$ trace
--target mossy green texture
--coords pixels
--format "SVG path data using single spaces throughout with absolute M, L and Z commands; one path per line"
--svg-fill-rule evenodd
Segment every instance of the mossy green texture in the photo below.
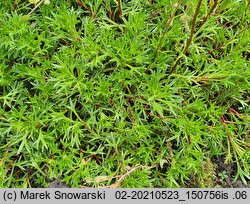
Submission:
M 215 165 L 209 160 L 222 155 L 226 162 L 235 164 L 235 179 L 240 179 L 245 183 L 249 182 L 250 148 L 249 124 L 250 120 L 250 43 L 250 20 L 249 1 L 223 0 L 219 1 L 143 0 L 121 1 L 122 13 L 118 8 L 118 1 L 88 0 L 84 1 L 64 0 L 53 0 L 47 5 L 43 3 L 36 7 L 28 1 L 0 1 L 0 187 L 47 187 L 50 180 L 63 180 L 68 186 L 75 187 L 87 186 L 94 187 L 111 185 L 137 165 L 141 165 L 121 182 L 119 187 L 188 187 L 191 177 L 198 177 L 197 187 L 213 187 Z

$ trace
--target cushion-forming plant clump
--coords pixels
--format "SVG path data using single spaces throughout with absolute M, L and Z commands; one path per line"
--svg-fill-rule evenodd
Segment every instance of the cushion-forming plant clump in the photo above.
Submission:
M 212 187 L 226 187 L 224 181 L 218 182 L 217 160 L 221 158 L 225 164 L 233 166 L 231 181 L 239 179 L 245 184 L 249 183 L 250 148 L 250 80 L 249 58 L 250 54 L 250 22 L 249 1 L 219 0 L 210 1 L 160 0 L 107 1 L 101 0 L 87 0 L 15 1 L 8 0 L 0 2 L 0 187 L 48 187 L 52 181 L 61 181 L 71 187 Z

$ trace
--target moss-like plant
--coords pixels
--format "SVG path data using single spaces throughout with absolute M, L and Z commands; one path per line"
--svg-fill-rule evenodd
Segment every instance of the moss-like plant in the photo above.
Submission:
M 136 0 L 132 1 L 90 0 L 69 0 L 31 1 L 8 0 L 0 2 L 0 187 L 47 187 L 51 181 L 63 181 L 69 187 L 191 187 L 212 187 L 214 179 L 215 158 L 219 156 L 225 158 L 225 163 L 236 165 L 234 180 L 241 179 L 246 185 L 249 181 L 250 149 L 249 125 L 250 119 L 250 68 L 250 34 L 249 30 L 250 20 L 249 1 L 219 0 L 208 1 L 164 0 Z

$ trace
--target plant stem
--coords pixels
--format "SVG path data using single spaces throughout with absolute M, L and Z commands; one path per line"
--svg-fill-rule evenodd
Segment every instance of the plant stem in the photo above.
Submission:
M 168 20 L 166 21 L 165 25 L 165 29 L 163 35 L 162 35 L 158 44 L 155 50 L 152 61 L 154 63 L 156 60 L 158 52 L 162 45 L 163 41 L 164 40 L 166 35 L 171 28 L 172 23 L 180 4 L 181 4 L 182 0 L 179 0 L 176 5 L 175 9 Z
M 34 7 L 28 14 L 28 16 L 32 14 L 43 2 L 43 0 L 42 0 L 38 2 Z
M 86 10 L 91 13 L 92 16 L 94 16 L 94 14 L 91 8 L 86 5 L 85 3 L 80 0 L 76 0 L 76 1 L 78 5 Z
M 184 49 L 183 54 L 186 55 L 187 51 L 189 48 L 191 44 L 193 38 L 195 25 L 196 24 L 196 20 L 201 6 L 202 0 L 199 0 L 199 1 L 196 8 L 193 19 L 192 24 L 190 35 L 190 36 L 186 45 Z M 182 57 L 180 56 L 179 56 L 176 61 L 173 67 L 171 68 L 169 73 L 170 75 L 174 72 Z
M 119 17 L 122 17 L 123 14 L 122 9 L 122 1 L 120 0 L 118 0 L 118 11 Z
M 219 0 L 215 0 L 213 5 L 209 12 L 204 18 L 201 24 L 195 33 L 197 33 L 203 26 L 207 21 L 210 16 L 213 12 L 218 4 Z

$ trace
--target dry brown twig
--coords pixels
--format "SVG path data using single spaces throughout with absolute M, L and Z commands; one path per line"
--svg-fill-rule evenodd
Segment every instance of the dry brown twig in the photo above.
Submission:
M 128 176 L 139 168 L 143 167 L 143 166 L 139 164 L 137 165 L 133 168 L 129 170 L 126 174 L 119 176 L 112 177 L 110 178 L 120 177 L 117 182 L 109 186 L 99 186 L 99 188 L 118 188 L 121 184 L 124 179 L 128 177 Z M 89 188 L 86 186 L 81 186 L 81 188 Z
M 33 9 L 27 14 L 28 16 L 32 14 L 44 1 L 45 0 L 42 0 L 40 1 L 36 4 L 35 5 Z
M 146 168 L 151 169 L 155 168 L 160 164 L 158 163 L 152 166 L 144 166 L 140 164 L 138 164 L 133 168 L 129 169 L 124 175 L 112 176 L 99 176 L 94 180 L 98 180 L 105 181 L 110 180 L 110 179 L 119 177 L 118 181 L 115 183 L 111 185 L 107 186 L 98 186 L 98 188 L 119 188 L 119 187 L 124 179 L 131 175 L 131 173 L 132 173 L 138 169 L 141 168 Z M 80 186 L 80 188 L 90 188 L 87 186 Z M 88 160 L 91 159 L 90 157 Z
M 109 188 L 117 188 L 121 185 L 122 181 L 126 178 L 133 172 L 137 170 L 137 169 L 142 167 L 143 166 L 139 164 L 137 165 L 125 174 L 120 177 L 117 182 L 109 186 L 106 187 Z

